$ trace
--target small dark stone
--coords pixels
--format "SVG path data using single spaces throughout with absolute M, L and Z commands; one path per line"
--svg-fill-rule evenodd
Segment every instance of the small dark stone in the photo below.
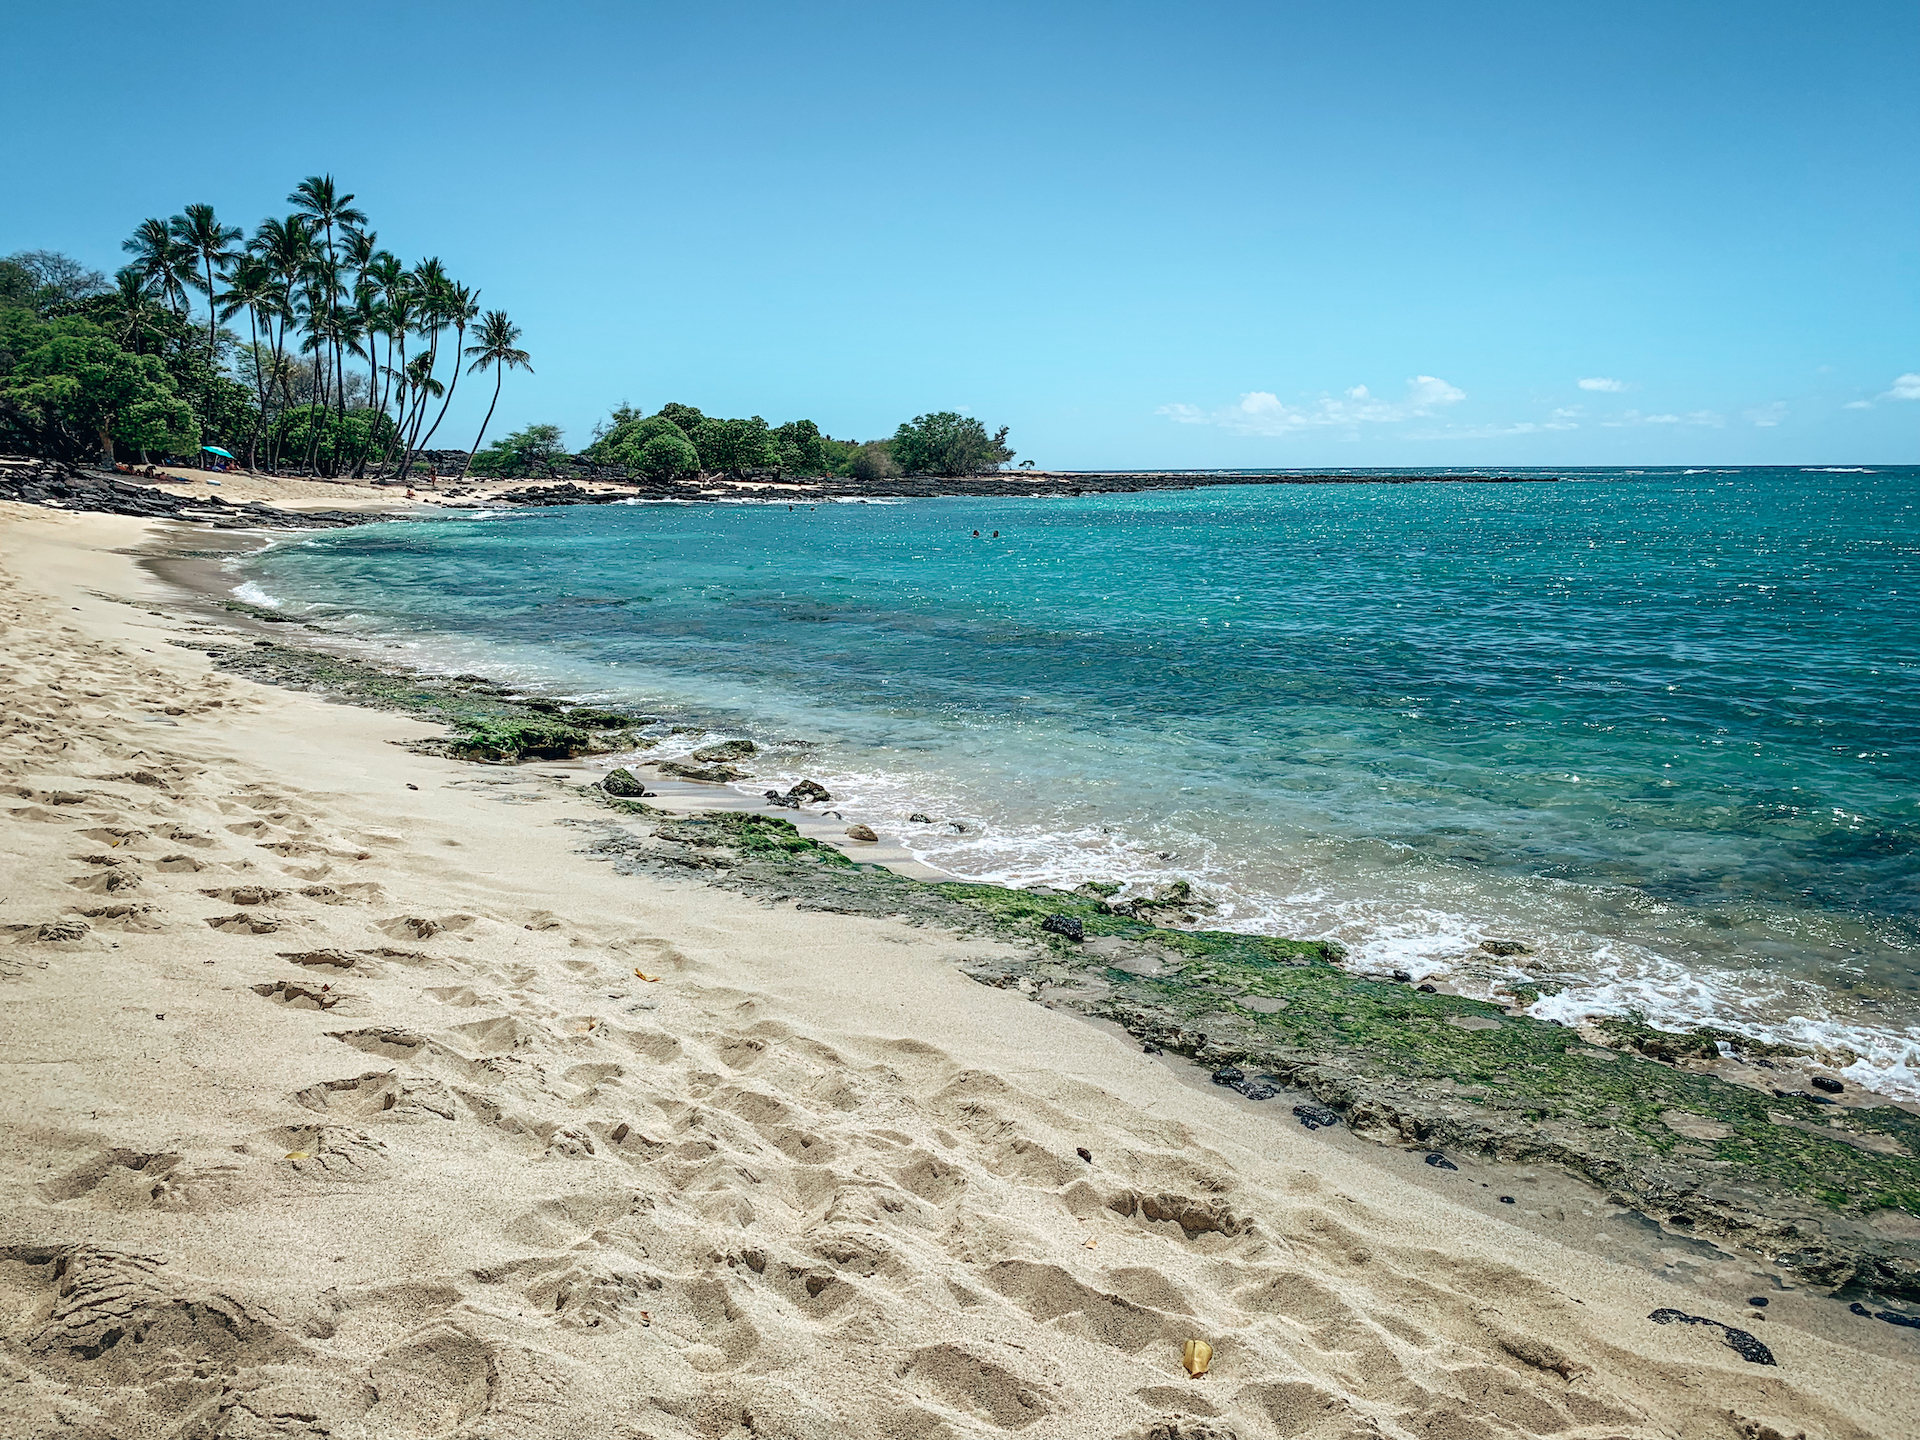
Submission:
M 1814 1088 L 1833 1094 L 1843 1093 L 1845 1086 L 1840 1082 L 1825 1076 L 1813 1076 L 1810 1082 Z
M 802 780 L 790 788 L 786 793 L 788 798 L 803 803 L 830 802 L 833 798 L 825 787 L 811 780 Z
M 415 784 L 408 782 L 405 787 L 410 790 L 418 791 L 419 787 Z
M 1896 1312 L 1883 1310 L 1875 1313 L 1874 1318 L 1897 1326 L 1912 1328 L 1920 1328 L 1920 1318 L 1902 1314 Z
M 1409 972 L 1402 970 L 1393 970 L 1392 977 L 1395 981 L 1403 983 L 1410 983 L 1413 978 Z
M 1088 1147 L 1076 1147 L 1076 1153 L 1084 1162 L 1091 1163 L 1093 1159 L 1092 1153 Z
M 1046 917 L 1041 926 L 1043 932 L 1060 935 L 1070 940 L 1078 942 L 1085 939 L 1084 924 L 1078 917 L 1056 913 Z
M 1770 1303 L 1768 1297 L 1758 1296 L 1748 1297 L 1747 1303 L 1754 1308 L 1766 1308 Z
M 1857 1301 L 1849 1304 L 1849 1311 L 1853 1314 L 1865 1318 L 1872 1318 L 1872 1312 L 1863 1305 Z
M 1674 1226 L 1690 1228 L 1694 1223 L 1692 1217 L 1682 1214 L 1670 1215 L 1667 1223 Z
M 1500 1203 L 1512 1205 L 1517 1203 L 1514 1197 L 1502 1195 L 1498 1198 Z
M 1431 984 L 1424 983 L 1416 987 L 1418 993 L 1433 994 L 1437 993 L 1437 988 Z
M 1293 1112 L 1303 1126 L 1311 1131 L 1321 1128 L 1333 1127 L 1339 1125 L 1339 1115 L 1326 1107 L 1314 1104 L 1301 1104 L 1293 1107 Z
M 1212 1082 L 1217 1085 L 1231 1087 L 1237 1086 L 1246 1080 L 1244 1072 L 1235 1066 L 1229 1065 L 1216 1070 L 1212 1075 Z
M 626 798 L 644 798 L 647 793 L 643 784 L 626 767 L 619 767 L 608 773 L 600 782 L 602 790 L 608 795 Z
M 1279 1093 L 1272 1086 L 1260 1081 L 1248 1081 L 1234 1087 L 1249 1100 L 1262 1101 L 1273 1098 Z
M 908 818 L 911 823 L 931 824 L 935 822 L 932 817 L 922 812 L 917 811 L 910 814 Z
M 1142 1050 L 1144 1054 L 1153 1055 L 1164 1054 L 1162 1048 L 1150 1042 L 1143 1044 Z
M 786 796 L 775 790 L 768 790 L 764 792 L 764 797 L 770 804 L 780 808 L 786 808 L 797 809 L 801 808 L 801 803 L 798 799 Z
M 1452 1171 L 1458 1171 L 1458 1166 L 1443 1155 L 1438 1153 L 1431 1153 L 1425 1156 L 1425 1162 L 1428 1166 L 1438 1169 Z

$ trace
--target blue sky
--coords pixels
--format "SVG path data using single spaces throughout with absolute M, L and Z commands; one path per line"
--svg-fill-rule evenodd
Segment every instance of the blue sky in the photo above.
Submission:
M 537 373 L 509 379 L 496 426 L 559 422 L 576 445 L 618 400 L 817 420 L 832 434 L 869 439 L 917 411 L 954 407 L 1010 427 L 1021 457 L 1065 467 L 1920 461 L 1920 6 L 1900 3 L 1422 4 L 512 5 L 134 5 L 10 6 L 9 142 L 0 161 L 0 250 L 54 247 L 110 270 L 137 221 L 203 200 L 250 229 L 306 174 L 330 170 L 370 211 L 382 242 L 410 260 L 432 253 L 523 325 Z M 454 443 L 479 420 L 478 385 L 455 402 Z

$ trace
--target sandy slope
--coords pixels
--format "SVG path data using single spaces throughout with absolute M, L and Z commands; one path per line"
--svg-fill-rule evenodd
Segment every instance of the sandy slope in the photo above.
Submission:
M 89 593 L 139 596 L 146 583 L 114 549 L 138 542 L 138 522 L 0 507 L 0 870 L 0 1134 L 0 1432 L 10 1436 L 954 1436 L 1015 1431 L 1035 1439 L 1528 1436 L 1858 1437 L 1920 1434 L 1914 1369 L 1776 1321 L 1709 1312 L 1762 1333 L 1780 1366 L 1746 1364 L 1706 1328 L 1648 1323 L 1680 1288 L 1461 1208 L 1305 1134 L 1180 1085 L 1123 1041 L 955 972 L 970 943 L 888 922 L 771 909 L 723 892 L 621 877 L 572 853 L 587 803 L 537 776 L 424 758 L 390 744 L 423 726 L 231 680 L 163 640 L 183 623 Z M 1189 1336 L 1215 1345 L 1212 1375 L 1190 1381 L 1178 1361 Z

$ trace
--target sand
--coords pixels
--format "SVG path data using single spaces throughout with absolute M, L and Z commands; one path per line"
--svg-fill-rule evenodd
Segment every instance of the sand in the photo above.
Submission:
M 1920 1393 L 1905 1332 L 1867 1322 L 1863 1346 L 1815 1321 L 1833 1302 L 1783 1290 L 1762 1316 L 1735 1301 L 1745 1275 L 1686 1285 L 1497 1217 L 1315 1133 L 1180 1081 L 1122 1037 L 965 978 L 954 965 L 981 944 L 903 924 L 774 908 L 711 888 L 618 875 L 576 853 L 593 807 L 564 767 L 480 769 L 401 748 L 427 726 L 230 679 L 167 640 L 190 624 L 127 555 L 153 532 L 140 521 L 0 505 L 0 998 L 1 1432 L 8 1436 L 956 1437 L 1013 1431 L 1037 1440 L 1266 1440 L 1270 1437 L 1859 1437 L 1920 1435 Z M 1776 1366 L 1745 1362 L 1710 1326 L 1651 1323 L 1667 1307 L 1745 1327 L 1771 1347 Z M 1212 1345 L 1211 1373 L 1192 1380 L 1180 1363 L 1185 1340 Z

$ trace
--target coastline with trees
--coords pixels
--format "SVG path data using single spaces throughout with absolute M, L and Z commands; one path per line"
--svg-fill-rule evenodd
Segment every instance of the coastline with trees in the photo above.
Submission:
M 533 478 L 558 474 L 560 460 L 604 476 L 658 483 L 693 478 L 812 477 L 878 481 L 906 475 L 987 475 L 1012 461 L 1006 426 L 991 435 L 981 421 L 949 411 L 917 415 L 883 439 L 835 440 L 808 418 L 773 426 L 759 416 L 731 419 L 671 401 L 650 415 L 623 403 L 596 429 L 586 450 L 569 456 L 558 426 L 534 423 L 486 444 L 508 371 L 533 367 L 519 327 L 503 309 L 482 310 L 480 290 L 456 280 L 434 255 L 409 265 L 381 244 L 367 214 L 330 174 L 303 179 L 287 197 L 289 213 L 264 219 L 250 236 L 199 202 L 166 219 L 143 219 L 122 245 L 130 260 L 110 278 L 57 251 L 22 251 L 0 260 L 0 452 L 102 465 L 227 454 L 248 472 L 336 479 L 433 482 L 438 466 L 459 455 L 458 477 Z M 441 433 L 464 374 L 483 384 L 493 375 L 487 409 L 469 451 L 448 451 Z

